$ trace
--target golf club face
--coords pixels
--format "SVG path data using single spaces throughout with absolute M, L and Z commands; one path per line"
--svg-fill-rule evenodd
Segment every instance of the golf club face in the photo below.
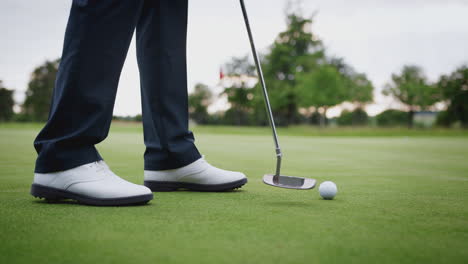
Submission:
M 263 178 L 263 182 L 266 184 L 277 187 L 284 188 L 292 189 L 305 190 L 311 189 L 315 187 L 316 181 L 315 179 L 305 178 L 300 177 L 286 176 L 282 175 L 276 176 L 272 174 L 266 174 Z

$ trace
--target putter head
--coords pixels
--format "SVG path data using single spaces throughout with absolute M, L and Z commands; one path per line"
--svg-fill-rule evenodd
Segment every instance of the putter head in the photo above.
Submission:
M 282 175 L 276 176 L 272 174 L 266 174 L 263 178 L 263 182 L 266 184 L 277 187 L 284 188 L 292 189 L 305 190 L 311 189 L 315 187 L 316 181 L 315 179 L 305 178 L 300 177 L 286 176 Z

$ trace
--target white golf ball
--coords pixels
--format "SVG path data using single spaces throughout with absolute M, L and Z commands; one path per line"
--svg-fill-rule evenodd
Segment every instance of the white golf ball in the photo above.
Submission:
M 326 181 L 322 183 L 321 183 L 319 187 L 319 192 L 322 198 L 329 200 L 333 199 L 336 196 L 337 192 L 337 188 L 336 184 L 330 181 Z

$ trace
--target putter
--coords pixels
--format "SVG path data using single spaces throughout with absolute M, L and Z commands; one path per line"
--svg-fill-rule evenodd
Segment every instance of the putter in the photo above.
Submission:
M 256 49 L 253 38 L 247 13 L 245 6 L 244 0 L 240 0 L 240 3 L 246 27 L 250 42 L 251 48 L 259 78 L 261 82 L 262 89 L 266 107 L 269 119 L 269 123 L 272 130 L 273 137 L 276 150 L 276 156 L 277 160 L 276 167 L 276 174 L 268 174 L 264 175 L 263 180 L 264 183 L 272 186 L 291 189 L 305 190 L 315 188 L 316 180 L 314 179 L 299 177 L 281 175 L 280 172 L 281 168 L 282 154 L 279 143 L 276 128 L 266 87 L 261 66 Z

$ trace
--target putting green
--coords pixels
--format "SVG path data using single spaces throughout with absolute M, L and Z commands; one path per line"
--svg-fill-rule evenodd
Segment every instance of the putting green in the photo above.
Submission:
M 464 137 L 324 137 L 284 136 L 280 138 L 284 152 L 284 174 L 312 177 L 319 181 L 330 180 L 337 183 L 339 191 L 335 201 L 321 200 L 316 189 L 309 191 L 288 190 L 270 187 L 261 182 L 262 174 L 274 171 L 275 158 L 270 134 L 240 133 L 241 129 L 236 128 L 236 134 L 222 133 L 211 133 L 209 129 L 201 129 L 195 136 L 200 150 L 212 164 L 223 168 L 244 171 L 249 178 L 249 182 L 241 191 L 222 193 L 201 193 L 191 192 L 155 193 L 155 199 L 148 206 L 130 207 L 93 207 L 67 203 L 47 204 L 29 195 L 35 154 L 31 143 L 40 127 L 36 125 L 24 126 L 6 126 L 0 128 L 0 263 L 345 263 L 467 263 L 468 257 L 468 139 Z M 97 147 L 113 170 L 124 178 L 136 183 L 142 183 L 142 154 L 144 150 L 140 129 L 114 128 L 107 140 Z

